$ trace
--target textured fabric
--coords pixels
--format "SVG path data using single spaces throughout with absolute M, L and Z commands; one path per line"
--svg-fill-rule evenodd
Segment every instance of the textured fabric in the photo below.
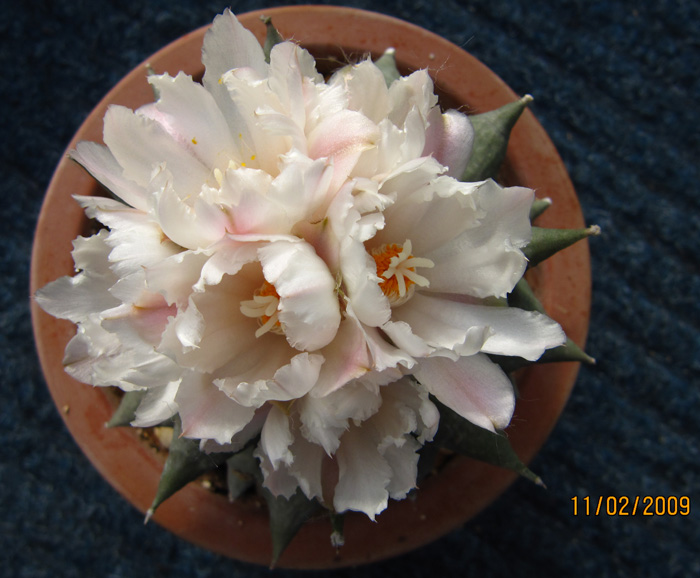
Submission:
M 600 364 L 582 370 L 575 391 L 555 431 L 531 466 L 547 481 L 548 491 L 519 480 L 498 502 L 463 528 L 415 552 L 361 569 L 320 573 L 316 576 L 412 577 L 427 576 L 687 576 L 700 574 L 698 509 L 700 505 L 700 445 L 698 440 L 700 333 L 699 298 L 700 209 L 698 163 L 700 3 L 690 0 L 631 1 L 458 0 L 357 0 L 351 5 L 387 13 L 423 26 L 466 48 L 500 75 L 517 93 L 537 96 L 533 110 L 558 147 L 578 191 L 588 223 L 599 223 L 605 234 L 591 243 L 594 276 L 593 314 L 588 350 Z M 184 542 L 155 525 L 143 526 L 141 515 L 112 490 L 80 452 L 63 425 L 44 384 L 34 353 L 28 307 L 28 280 L 32 232 L 46 186 L 67 142 L 99 99 L 135 65 L 173 39 L 212 20 L 225 4 L 176 0 L 126 3 L 26 1 L 4 5 L 0 22 L 0 90 L 2 202 L 0 318 L 0 575 L 13 577 L 268 576 L 266 569 L 225 559 Z M 690 495 L 693 511 L 689 517 L 573 517 L 572 496 Z M 248 0 L 232 3 L 238 13 L 262 7 Z M 299 572 L 279 571 L 279 576 L 298 576 Z

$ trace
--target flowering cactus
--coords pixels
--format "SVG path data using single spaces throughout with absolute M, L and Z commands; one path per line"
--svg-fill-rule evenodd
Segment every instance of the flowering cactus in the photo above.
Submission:
M 277 558 L 305 517 L 324 507 L 335 519 L 350 509 L 373 518 L 387 507 L 388 499 L 404 499 L 416 486 L 420 449 L 433 442 L 513 469 L 538 480 L 515 456 L 500 432 L 509 424 L 516 401 L 507 368 L 548 358 L 588 360 L 533 298 L 523 277 L 527 267 L 597 230 L 566 232 L 532 228 L 531 215 L 547 208 L 528 188 L 500 186 L 493 178 L 505 153 L 508 133 L 530 98 L 476 118 L 440 109 L 427 71 L 400 77 L 390 50 L 376 64 L 368 59 L 343 68 L 324 80 L 307 50 L 281 38 L 270 22 L 264 49 L 229 11 L 216 18 L 203 43 L 204 83 L 183 74 L 148 77 L 158 100 L 134 111 L 114 105 L 106 112 L 103 145 L 81 142 L 70 155 L 110 191 L 114 197 L 78 197 L 81 206 L 104 226 L 95 236 L 75 239 L 73 256 L 78 274 L 52 282 L 36 294 L 37 301 L 50 314 L 76 322 L 79 331 L 66 348 L 65 371 L 87 384 L 119 387 L 127 394 L 111 425 L 173 426 L 175 430 L 161 485 L 148 516 L 170 495 L 217 463 L 248 477 L 229 476 L 233 498 L 257 483 L 269 503 Z M 339 524 L 332 539 L 343 542 Z

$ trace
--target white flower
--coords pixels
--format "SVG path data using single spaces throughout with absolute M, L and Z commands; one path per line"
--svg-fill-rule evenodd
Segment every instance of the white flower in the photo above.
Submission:
M 235 451 L 259 435 L 257 452 L 268 489 L 289 497 L 298 488 L 339 511 L 360 510 L 372 518 L 386 507 L 388 497 L 402 499 L 416 484 L 417 450 L 434 436 L 439 417 L 429 393 L 471 421 L 490 430 L 507 426 L 515 402 L 508 377 L 486 357 L 486 352 L 536 359 L 546 349 L 564 341 L 560 327 L 542 315 L 493 305 L 492 299 L 505 296 L 524 273 L 526 262 L 520 249 L 529 241 L 531 191 L 519 188 L 504 189 L 492 182 L 458 183 L 471 147 L 472 129 L 466 115 L 440 111 L 429 75 L 422 70 L 387 86 L 378 68 L 369 60 L 342 69 L 325 82 L 308 52 L 287 41 L 274 47 L 268 64 L 256 39 L 227 11 L 215 20 L 202 51 L 206 72 L 201 86 L 186 75 L 150 77 L 159 100 L 135 111 L 112 105 L 105 116 L 104 146 L 81 142 L 71 156 L 120 199 L 78 198 L 88 214 L 108 227 L 88 239 L 76 239 L 73 255 L 78 275 L 53 282 L 36 295 L 48 312 L 76 323 L 79 329 L 65 352 L 66 371 L 86 383 L 147 391 L 132 424 L 146 428 L 179 413 L 186 437 L 199 439 L 204 451 Z

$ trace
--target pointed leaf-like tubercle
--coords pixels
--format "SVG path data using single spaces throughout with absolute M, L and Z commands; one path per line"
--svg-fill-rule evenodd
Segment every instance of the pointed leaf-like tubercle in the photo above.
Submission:
M 583 229 L 555 229 L 536 227 L 532 227 L 532 237 L 530 243 L 522 250 L 529 262 L 529 266 L 533 267 L 560 251 L 583 239 L 593 236 L 599 235 L 601 231 L 600 226 L 594 225 Z
M 490 112 L 470 116 L 474 131 L 474 143 L 468 164 L 460 180 L 464 182 L 474 182 L 496 177 L 506 154 L 510 134 L 513 127 L 525 109 L 533 99 L 531 95 L 526 95 L 520 99 Z
M 250 444 L 242 450 L 226 460 L 227 470 L 227 481 L 229 500 L 233 502 L 257 482 L 262 484 L 262 475 L 257 458 L 254 455 L 256 444 Z
M 151 518 L 157 507 L 183 487 L 203 474 L 221 465 L 231 454 L 219 453 L 206 454 L 199 450 L 199 441 L 183 437 L 181 423 L 179 416 L 175 416 L 173 437 L 165 464 L 154 499 L 146 515 L 145 524 Z
M 316 500 L 309 500 L 300 489 L 288 499 L 283 496 L 275 496 L 267 489 L 262 487 L 263 495 L 268 506 L 270 521 L 270 527 L 273 551 L 270 569 L 274 568 L 283 552 L 290 543 L 304 523 L 322 508 Z
M 393 82 L 401 77 L 401 75 L 398 70 L 395 57 L 395 48 L 388 48 L 380 58 L 375 61 L 375 65 L 379 68 L 383 75 L 387 86 L 391 86 Z
M 527 280 L 523 277 L 521 278 L 507 298 L 509 306 L 514 307 L 528 311 L 536 311 L 543 314 L 546 314 L 544 307 L 535 295 Z
M 278 44 L 284 41 L 278 30 L 273 26 L 271 18 L 263 15 L 260 18 L 266 27 L 266 38 L 263 47 L 266 62 L 270 63 L 270 55 L 273 47 Z
M 533 221 L 547 210 L 552 204 L 552 200 L 547 197 L 539 199 L 540 198 L 535 199 L 531 207 L 529 216 L 531 221 Z
M 440 415 L 440 422 L 437 434 L 434 441 L 437 445 L 465 456 L 513 471 L 535 483 L 544 487 L 541 478 L 528 469 L 519 458 L 511 446 L 506 435 L 501 432 L 495 433 L 480 427 L 463 418 L 436 400 L 432 399 L 439 409 Z
M 118 407 L 110 419 L 105 425 L 109 428 L 127 426 L 135 419 L 135 413 L 146 394 L 146 390 L 138 390 L 136 391 L 126 392 L 122 398 Z
M 338 550 L 345 544 L 344 529 L 345 514 L 332 511 L 330 513 L 330 518 L 332 530 L 330 538 L 332 547 Z
M 567 342 L 564 344 L 546 351 L 536 363 L 563 362 L 580 362 L 588 364 L 595 364 L 595 359 L 588 355 L 574 342 L 567 337 Z M 522 278 L 516 285 L 513 290 L 508 296 L 508 305 L 529 311 L 535 311 L 546 314 L 544 308 L 535 295 L 526 279 Z M 521 365 L 517 365 L 519 358 L 503 358 L 503 364 L 499 360 L 495 360 L 505 371 L 512 371 L 528 364 L 524 359 Z M 509 363 L 508 359 L 513 360 Z M 510 368 L 506 369 L 509 364 Z

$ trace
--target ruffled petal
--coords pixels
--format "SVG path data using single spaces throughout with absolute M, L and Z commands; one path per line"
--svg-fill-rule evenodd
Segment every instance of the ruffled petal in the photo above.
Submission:
M 147 211 L 149 206 L 147 189 L 130 179 L 124 178 L 122 166 L 117 161 L 112 153 L 107 147 L 91 142 L 82 141 L 77 144 L 75 149 L 69 153 L 70 157 L 82 166 L 96 179 L 111 192 L 131 206 L 142 211 Z
M 419 70 L 408 76 L 397 79 L 389 88 L 389 95 L 391 106 L 389 118 L 397 127 L 403 127 L 407 117 L 412 110 L 416 110 L 423 119 L 427 119 L 431 109 L 437 105 L 438 98 L 434 93 L 433 84 L 426 70 Z
M 473 145 L 474 139 L 474 129 L 467 115 L 455 110 L 449 110 L 441 114 L 439 108 L 435 107 L 430 111 L 428 119 L 429 126 L 426 132 L 426 140 L 423 155 L 432 155 L 444 166 L 448 168 L 446 175 L 456 178 L 460 178 L 466 169 Z
M 390 465 L 378 450 L 376 438 L 368 432 L 364 428 L 352 425 L 342 438 L 342 442 L 336 453 L 336 457 L 339 470 L 339 481 L 335 489 L 333 504 L 335 510 L 340 512 L 351 510 L 363 512 L 372 520 L 387 507 L 389 495 L 387 488 L 392 477 L 392 471 Z
M 188 372 L 184 376 L 175 396 L 182 422 L 182 436 L 198 439 L 211 439 L 220 444 L 229 443 L 235 434 L 241 431 L 251 420 L 255 412 L 253 408 L 241 406 L 221 392 L 212 382 L 212 377 L 201 373 Z
M 352 172 L 360 156 L 363 152 L 376 146 L 380 133 L 378 127 L 365 116 L 357 112 L 349 110 L 344 110 L 322 120 L 308 135 L 308 155 L 314 159 L 324 158 L 331 159 L 333 163 L 333 177 L 331 185 L 331 191 L 337 191 Z
M 330 84 L 342 86 L 343 90 L 347 95 L 349 109 L 360 112 L 376 124 L 386 118 L 390 111 L 389 94 L 383 74 L 370 60 L 365 60 L 355 65 L 344 67 L 334 74 L 329 82 Z
M 477 192 L 478 206 L 482 213 L 476 226 L 469 229 L 441 247 L 422 255 L 432 260 L 436 266 L 425 275 L 430 279 L 430 291 L 449 293 L 466 294 L 478 297 L 496 296 L 505 298 L 524 273 L 527 263 L 521 249 L 529 242 L 531 234 L 529 211 L 534 195 L 532 190 L 519 187 L 502 188 L 493 181 L 486 181 L 480 184 Z
M 221 81 L 224 74 L 233 69 L 242 67 L 251 69 L 261 78 L 266 77 L 268 68 L 262 48 L 253 34 L 242 26 L 228 8 L 224 13 L 216 17 L 212 25 L 205 35 L 202 50 L 202 62 L 205 67 L 203 85 L 216 101 L 226 120 L 231 134 L 235 136 L 247 132 L 246 124 L 240 111 L 230 96 L 227 89 Z
M 322 356 L 304 353 L 293 356 L 288 363 L 280 366 L 271 378 L 252 381 L 245 381 L 239 377 L 228 377 L 214 381 L 216 385 L 229 397 L 242 405 L 259 408 L 268 401 L 276 401 L 285 402 L 299 399 L 306 395 L 316 383 L 323 360 Z M 258 375 L 265 375 L 270 370 L 266 371 L 260 371 Z
M 166 74 L 160 76 L 150 75 L 149 81 L 159 95 L 155 108 L 168 119 L 166 129 L 177 142 L 212 171 L 216 169 L 225 170 L 230 160 L 240 158 L 240 153 L 237 145 L 232 136 L 225 119 L 214 98 L 203 86 L 184 73 L 180 73 L 174 78 Z
M 174 187 L 182 198 L 192 195 L 196 195 L 210 176 L 209 168 L 180 143 L 175 140 L 162 125 L 155 121 L 121 106 L 111 105 L 107 111 L 104 122 L 104 140 L 117 161 L 124 169 L 123 176 L 144 187 L 149 187 L 154 169 L 164 163 L 172 175 Z
M 566 340 L 566 336 L 558 324 L 546 316 L 535 312 L 528 312 L 516 308 L 480 305 L 455 301 L 437 296 L 417 294 L 405 306 L 396 309 L 394 317 L 407 323 L 413 331 L 433 347 L 446 349 L 462 355 L 471 355 L 478 351 L 494 354 L 522 357 L 533 361 L 539 358 L 546 349 L 563 344 Z
M 515 399 L 512 385 L 506 374 L 484 354 L 477 354 L 472 356 L 462 357 L 455 361 L 441 357 L 423 358 L 413 370 L 413 374 L 423 386 L 441 402 L 469 421 L 485 429 L 492 431 L 504 429 L 510 421 L 515 407 Z
M 146 394 L 140 403 L 135 413 L 134 419 L 130 424 L 135 427 L 152 427 L 160 424 L 171 418 L 177 413 L 179 408 L 175 400 L 175 396 L 178 390 L 180 384 L 179 380 L 160 385 L 155 385 L 148 387 Z
M 279 407 L 275 406 L 270 409 L 261 433 L 260 448 L 269 460 L 273 469 L 277 470 L 282 464 L 289 465 L 295 460 L 290 448 L 293 441 L 293 436 L 290 430 L 289 418 Z
M 297 401 L 298 410 L 301 421 L 301 432 L 307 440 L 321 446 L 329 456 L 334 454 L 340 443 L 340 438 L 349 426 L 350 420 L 361 422 L 369 418 L 376 413 L 382 403 L 382 399 L 377 388 L 369 387 L 359 381 L 355 381 L 323 397 L 307 396 Z
M 279 319 L 290 345 L 300 350 L 315 351 L 330 343 L 335 336 L 340 323 L 340 313 L 335 288 L 335 281 L 328 270 L 326 265 L 315 253 L 312 247 L 305 243 L 297 243 L 280 241 L 268 245 L 260 249 L 259 254 L 266 280 L 274 286 L 279 296 Z
M 341 269 L 348 299 L 352 307 L 353 314 L 365 325 L 372 327 L 381 326 L 391 318 L 391 311 L 389 302 L 379 286 L 380 279 L 377 275 L 375 262 L 367 252 L 363 244 L 349 240 L 341 247 Z
M 174 183 L 170 176 L 170 172 L 163 165 L 155 174 L 152 184 L 156 190 L 155 195 L 156 208 L 158 220 L 164 234 L 177 245 L 192 250 L 204 249 L 222 239 L 227 232 L 230 220 L 227 214 L 217 205 L 208 203 L 200 197 L 186 198 L 181 198 L 174 188 Z
M 317 382 L 310 394 L 315 397 L 322 397 L 339 389 L 352 380 L 360 377 L 371 370 L 372 362 L 366 342 L 364 333 L 361 328 L 358 321 L 354 318 L 346 317 L 340 324 L 339 329 L 333 341 L 321 351 L 325 359 Z
M 46 285 L 35 293 L 36 302 L 47 312 L 60 319 L 68 319 L 76 323 L 83 321 L 89 316 L 116 306 L 120 303 L 108 291 L 117 279 L 105 265 L 111 248 L 106 244 L 107 231 L 103 230 L 99 234 L 87 239 L 79 237 L 74 243 L 73 255 L 84 271 L 72 277 L 64 276 Z

